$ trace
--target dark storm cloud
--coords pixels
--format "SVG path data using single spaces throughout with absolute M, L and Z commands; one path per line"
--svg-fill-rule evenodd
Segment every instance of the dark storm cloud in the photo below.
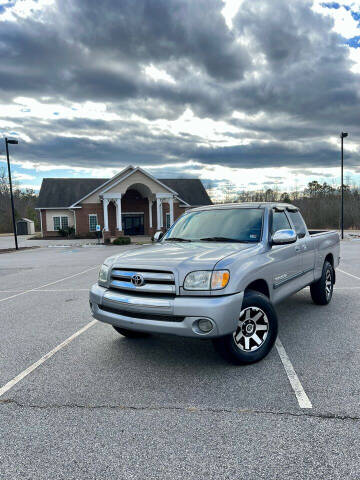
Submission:
M 339 151 L 334 145 L 331 149 L 327 143 L 319 142 L 305 147 L 297 145 L 289 146 L 283 144 L 279 142 L 273 142 L 262 144 L 258 143 L 240 146 L 231 147 L 209 148 L 200 148 L 191 156 L 203 163 L 212 164 L 217 164 L 225 166 L 241 168 L 291 167 L 295 167 L 300 165 L 304 168 L 327 167 L 339 166 Z M 346 162 L 348 167 L 359 165 L 360 159 L 359 154 L 346 153 Z
M 64 103 L 91 101 L 105 102 L 109 112 L 118 113 L 129 120 L 116 121 L 73 119 L 42 120 L 27 117 L 19 121 L 16 129 L 33 140 L 19 149 L 24 159 L 59 164 L 93 167 L 133 163 L 144 165 L 171 163 L 177 165 L 188 160 L 194 160 L 202 164 L 246 168 L 288 166 L 296 168 L 329 167 L 338 164 L 338 150 L 325 140 L 348 128 L 353 139 L 360 135 L 359 116 L 359 75 L 351 72 L 351 63 L 341 37 L 331 31 L 331 20 L 313 12 L 309 1 L 267 0 L 245 0 L 234 19 L 234 30 L 229 30 L 221 13 L 224 4 L 219 0 L 124 0 L 117 2 L 106 0 L 58 0 L 54 7 L 43 12 L 42 18 L 18 18 L 16 22 L 0 20 L 0 97 L 3 104 L 16 96 L 28 96 L 45 102 Z M 233 141 L 247 139 L 250 143 L 231 147 L 218 147 L 194 135 L 158 131 L 150 125 L 130 120 L 132 114 L 150 121 L 159 119 L 176 120 L 187 108 L 191 108 L 198 117 L 223 120 L 229 124 L 229 132 L 223 134 Z M 176 82 L 154 81 L 145 74 L 144 67 L 151 64 L 166 71 Z M 359 154 L 352 153 L 347 157 L 348 165 L 359 165 Z M 240 120 L 231 116 L 235 109 L 245 114 Z M 6 121 L 6 110 L 1 107 L 1 118 Z M 109 137 L 99 141 L 101 135 Z

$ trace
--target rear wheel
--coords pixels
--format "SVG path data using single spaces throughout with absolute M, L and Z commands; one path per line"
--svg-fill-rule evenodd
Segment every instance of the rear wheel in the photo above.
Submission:
M 126 329 L 119 327 L 113 325 L 113 328 L 120 334 L 128 338 L 144 338 L 149 336 L 149 334 L 145 332 L 141 332 L 133 330 Z
M 315 304 L 321 305 L 325 305 L 329 304 L 332 298 L 333 293 L 334 277 L 334 270 L 331 264 L 327 261 L 325 261 L 323 267 L 322 275 L 320 279 L 316 282 L 310 285 L 310 291 L 312 299 Z
M 232 334 L 222 337 L 214 339 L 213 342 L 215 349 L 228 361 L 235 364 L 248 364 L 256 362 L 264 358 L 272 348 L 277 336 L 277 330 L 278 328 L 276 311 L 267 297 L 260 293 L 253 291 L 248 291 L 245 294 L 236 330 Z

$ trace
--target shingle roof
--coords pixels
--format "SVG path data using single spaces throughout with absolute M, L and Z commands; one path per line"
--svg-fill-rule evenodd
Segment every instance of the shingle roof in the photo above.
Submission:
M 44 178 L 40 190 L 37 204 L 37 208 L 67 208 L 110 179 L 82 178 Z M 159 179 L 159 181 L 178 193 L 180 198 L 192 206 L 204 205 L 208 205 L 212 203 L 202 183 L 199 179 Z
M 68 207 L 107 181 L 109 179 L 83 178 L 79 179 L 73 178 L 44 178 L 40 190 L 37 204 L 37 208 Z
M 184 200 L 192 206 L 207 205 L 212 204 L 207 192 L 204 187 L 200 179 L 184 178 L 180 178 L 176 179 L 158 179 L 163 183 L 170 188 L 178 193 L 180 198 Z

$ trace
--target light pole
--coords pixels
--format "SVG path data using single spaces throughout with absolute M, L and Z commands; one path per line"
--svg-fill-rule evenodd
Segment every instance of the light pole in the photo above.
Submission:
M 7 138 L 5 138 L 6 150 L 7 157 L 8 171 L 9 180 L 10 192 L 11 202 L 12 212 L 13 228 L 15 243 L 16 250 L 18 250 L 17 234 L 16 230 L 15 215 L 14 201 L 12 187 L 11 173 L 9 155 L 9 150 L 8 145 L 10 144 L 15 145 L 19 144 L 17 140 L 11 140 Z
M 341 137 L 341 238 L 344 239 L 344 193 L 343 174 L 343 141 L 348 135 L 349 134 L 345 132 L 341 132 L 340 139 Z

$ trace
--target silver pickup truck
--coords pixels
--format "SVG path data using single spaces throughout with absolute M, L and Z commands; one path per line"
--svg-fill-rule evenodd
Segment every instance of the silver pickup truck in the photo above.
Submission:
M 179 218 L 163 236 L 157 231 L 155 244 L 127 250 L 120 254 L 107 258 L 100 268 L 98 282 L 90 289 L 90 306 L 92 314 L 97 320 L 111 324 L 120 334 L 132 338 L 158 333 L 212 339 L 216 350 L 229 361 L 236 364 L 249 364 L 261 359 L 271 350 L 277 335 L 277 316 L 274 305 L 290 295 L 309 285 L 312 300 L 318 305 L 326 305 L 331 301 L 335 279 L 335 269 L 339 263 L 339 235 L 335 232 L 308 231 L 299 210 L 292 205 L 279 203 L 241 203 L 209 206 L 191 209 Z

